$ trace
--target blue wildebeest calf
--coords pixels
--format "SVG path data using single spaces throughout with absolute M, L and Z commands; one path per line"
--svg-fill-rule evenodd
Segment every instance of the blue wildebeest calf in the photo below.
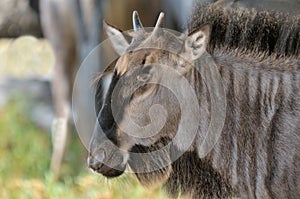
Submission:
M 185 36 L 178 36 L 160 28 L 162 24 L 163 14 L 161 14 L 153 31 L 145 31 L 136 13 L 133 16 L 135 32 L 130 44 L 118 29 L 105 24 L 105 28 L 109 36 L 117 35 L 119 39 L 110 38 L 114 47 L 121 55 L 114 67 L 107 68 L 99 79 L 96 96 L 96 108 L 99 123 L 96 127 L 90 143 L 88 165 L 95 171 L 109 177 L 116 177 L 122 174 L 128 164 L 142 184 L 147 185 L 159 182 L 164 183 L 170 195 L 176 198 L 179 194 L 188 198 L 227 198 L 231 197 L 252 198 L 299 198 L 300 192 L 300 66 L 298 50 L 294 47 L 299 45 L 299 27 L 289 27 L 288 41 L 281 35 L 285 35 L 280 23 L 274 28 L 266 18 L 260 29 L 256 23 L 262 13 L 257 13 L 258 18 L 244 15 L 245 27 L 237 28 L 235 23 L 221 24 L 227 27 L 227 32 L 223 33 L 224 29 L 219 29 L 222 38 L 218 38 L 217 22 L 212 20 L 211 24 L 201 24 L 201 20 L 205 21 L 206 17 L 199 14 L 197 19 Z M 224 85 L 226 106 L 225 121 L 219 138 L 211 150 L 203 156 L 201 144 L 210 120 L 212 120 L 212 101 L 203 74 L 197 71 L 207 70 L 215 65 Z M 190 111 L 189 119 L 200 118 L 195 138 L 187 150 L 184 141 L 193 136 L 187 133 L 176 139 L 182 118 L 182 111 L 179 101 L 171 90 L 159 83 L 167 80 L 174 83 L 183 96 L 187 92 L 181 84 L 183 79 L 187 80 L 195 92 L 200 112 Z M 162 105 L 167 113 L 163 126 L 158 133 L 147 139 L 132 135 L 120 128 L 128 115 L 139 127 L 158 121 L 149 116 L 148 112 L 152 106 L 158 104 Z M 162 155 L 136 161 L 132 154 L 152 152 L 163 149 Z M 237 35 L 238 31 L 248 30 L 252 27 L 258 27 L 247 32 L 246 37 L 241 39 L 241 43 L 228 34 Z M 141 167 L 149 168 L 163 162 L 171 163 L 147 172 L 139 172 Z M 178 74 L 176 77 L 164 72 L 159 65 L 165 65 Z M 275 35 L 259 35 L 272 28 L 277 31 Z M 108 144 L 107 139 L 122 150 L 116 150 Z M 171 161 L 174 153 L 183 153 L 180 157 Z M 225 38 L 232 38 L 231 42 L 225 47 Z M 172 148 L 163 148 L 172 142 Z M 171 51 L 164 50 L 167 45 Z M 291 39 L 289 35 L 297 35 Z M 210 62 L 203 62 L 209 58 Z M 274 43 L 270 42 L 270 37 Z

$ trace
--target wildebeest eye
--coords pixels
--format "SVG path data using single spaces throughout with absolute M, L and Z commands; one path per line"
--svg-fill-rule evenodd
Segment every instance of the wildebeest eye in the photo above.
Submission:
M 141 82 L 144 82 L 148 81 L 151 77 L 152 76 L 150 72 L 151 68 L 151 66 L 146 66 L 146 68 L 145 66 L 137 76 L 137 80 Z
M 151 76 L 150 74 L 141 74 L 137 76 L 137 80 L 141 82 L 145 82 L 149 80 Z
M 134 92 L 134 96 L 140 97 L 142 96 L 146 96 L 153 91 L 153 84 L 149 83 L 149 80 L 152 78 L 153 74 L 151 71 L 152 67 L 151 65 L 147 65 L 142 67 L 135 73 L 137 82 L 136 86 L 137 86 Z

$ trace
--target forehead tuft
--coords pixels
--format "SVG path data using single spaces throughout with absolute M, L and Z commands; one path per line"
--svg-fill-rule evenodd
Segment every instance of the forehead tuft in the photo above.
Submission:
M 116 68 L 115 69 L 118 75 L 121 76 L 127 71 L 129 63 L 129 55 L 127 54 L 125 55 L 120 57 L 117 62 L 116 64 Z
M 151 34 L 153 32 L 145 32 L 141 34 L 135 34 L 130 45 L 126 50 L 126 54 L 121 56 L 117 62 L 115 69 L 118 75 L 123 75 L 132 67 L 138 66 L 142 64 L 142 59 L 144 63 L 148 64 L 150 63 L 154 63 L 158 61 L 162 58 L 162 54 L 166 55 L 167 54 L 179 54 L 183 51 L 184 45 L 184 39 L 182 35 L 178 36 L 166 29 L 164 29 L 161 34 L 157 37 L 153 38 Z
M 183 41 L 184 41 L 182 36 L 185 35 L 180 33 L 180 36 L 176 31 L 176 35 L 175 32 L 171 32 L 171 30 L 161 28 L 161 34 L 155 37 L 152 35 L 153 31 L 152 29 L 147 30 L 147 32 L 142 33 L 138 34 L 134 34 L 134 36 L 131 43 L 127 50 L 127 52 L 145 48 L 154 48 L 166 50 L 176 51 L 182 47 L 183 45 Z

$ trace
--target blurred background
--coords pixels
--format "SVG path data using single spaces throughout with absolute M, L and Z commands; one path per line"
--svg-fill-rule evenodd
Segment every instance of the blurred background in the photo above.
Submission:
M 146 189 L 140 186 L 134 176 L 127 174 L 117 179 L 108 180 L 101 176 L 92 172 L 87 168 L 86 159 L 88 153 L 77 134 L 72 118 L 71 99 L 74 79 L 79 66 L 92 49 L 106 38 L 102 31 L 102 19 L 123 30 L 132 29 L 132 11 L 137 10 L 145 27 L 153 27 L 160 11 L 164 11 L 166 15 L 165 28 L 183 31 L 188 18 L 192 12 L 194 0 L 62 0 L 0 0 L 0 6 L 0 198 L 108 198 L 166 198 L 165 193 L 160 189 L 155 187 Z M 227 1 L 237 7 L 262 9 L 269 8 L 295 13 L 299 13 L 299 0 L 282 1 L 278 0 L 252 1 Z M 103 69 L 100 56 L 90 63 L 95 66 L 88 72 L 77 91 L 82 97 L 82 109 L 87 108 L 88 100 L 84 98 L 91 92 L 89 86 L 91 78 Z M 91 118 L 88 114 L 83 121 L 79 121 L 87 131 L 92 131 L 93 126 L 84 126 Z M 215 1 L 203 0 L 200 2 L 209 3 Z

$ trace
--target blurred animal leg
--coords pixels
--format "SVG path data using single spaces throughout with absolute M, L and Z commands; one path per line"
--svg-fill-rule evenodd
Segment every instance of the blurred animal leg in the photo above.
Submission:
M 55 179 L 59 176 L 59 174 L 66 146 L 68 129 L 69 124 L 70 104 L 70 98 L 69 100 L 70 92 L 70 79 L 68 75 L 68 71 L 65 69 L 69 67 L 63 65 L 67 62 L 63 62 L 64 64 L 57 64 L 54 68 L 54 75 L 52 84 L 52 88 L 53 98 L 55 109 L 55 119 L 52 125 L 52 143 L 53 148 L 51 162 L 51 170 Z M 59 62 L 59 60 L 56 61 Z
M 53 69 L 52 90 L 52 95 L 55 112 L 55 119 L 52 125 L 52 135 L 53 151 L 51 161 L 51 170 L 56 178 L 58 178 L 66 146 L 70 112 L 70 107 L 72 87 L 77 68 L 77 54 L 76 56 L 77 48 L 76 39 L 75 12 L 73 8 L 73 0 L 60 1 L 56 0 L 40 0 L 41 20 L 45 36 L 49 41 L 52 46 L 56 62 Z
M 60 170 L 65 150 L 66 146 L 67 139 L 68 125 L 68 118 L 55 118 L 52 124 L 51 134 L 52 136 L 52 144 L 53 148 L 51 160 L 51 170 L 54 176 L 54 178 L 58 178 Z

